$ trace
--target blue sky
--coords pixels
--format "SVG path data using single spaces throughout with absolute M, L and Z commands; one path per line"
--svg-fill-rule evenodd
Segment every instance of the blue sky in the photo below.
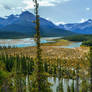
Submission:
M 92 19 L 92 0 L 39 0 L 40 7 L 39 12 L 40 16 L 52 21 L 57 24 L 62 23 L 68 23 L 83 22 L 88 19 Z M 33 8 L 34 9 L 32 0 L 0 0 L 0 16 L 2 17 L 7 16 L 13 13 L 14 14 L 19 14 L 23 11 L 28 10 L 31 12 L 33 12 Z

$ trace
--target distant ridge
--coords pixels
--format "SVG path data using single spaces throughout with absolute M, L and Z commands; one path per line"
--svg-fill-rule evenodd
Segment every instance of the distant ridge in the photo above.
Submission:
M 81 34 L 92 34 L 92 19 L 88 19 L 88 20 L 82 23 L 78 23 L 66 24 L 65 25 L 61 24 L 58 26 L 60 28 L 66 30 L 71 30 L 69 31 Z
M 14 35 L 15 37 L 14 33 L 17 33 L 18 35 L 18 32 L 21 37 L 23 36 L 24 37 L 34 37 L 35 33 L 36 33 L 35 30 L 35 25 L 32 21 L 36 20 L 35 19 L 35 16 L 31 13 L 29 11 L 25 11 L 20 14 L 18 15 L 13 15 L 13 14 L 9 16 L 8 15 L 6 19 L 2 18 L 0 18 L 0 34 L 5 33 L 5 34 L 7 33 L 6 37 L 4 38 L 8 38 L 8 36 L 11 36 L 8 34 L 11 34 L 12 37 Z M 76 34 L 70 31 L 65 30 L 60 28 L 54 24 L 52 22 L 40 17 L 40 32 L 42 37 L 53 37 L 64 36 L 71 35 Z M 0 36 L 2 37 L 1 34 Z

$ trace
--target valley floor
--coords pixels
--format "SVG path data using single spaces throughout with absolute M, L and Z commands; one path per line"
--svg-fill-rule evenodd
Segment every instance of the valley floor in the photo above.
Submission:
M 88 47 L 84 47 L 70 48 L 58 48 L 58 46 L 41 46 L 42 52 L 42 57 L 45 58 L 47 57 L 52 58 L 56 58 L 67 57 L 65 58 L 69 57 L 74 58 L 72 57 L 77 57 L 77 58 L 81 56 L 82 58 L 82 56 L 87 54 L 89 52 L 89 48 Z M 36 55 L 36 47 L 27 47 L 23 48 L 13 48 L 2 50 L 1 49 L 0 53 L 4 53 L 3 52 L 10 54 L 9 55 L 19 54 L 17 55 L 23 55 L 31 57 L 35 57 Z

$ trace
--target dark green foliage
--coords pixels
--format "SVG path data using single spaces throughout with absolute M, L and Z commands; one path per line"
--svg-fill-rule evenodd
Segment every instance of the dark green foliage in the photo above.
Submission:
M 48 65 L 45 61 L 44 66 L 45 73 L 46 72 L 48 72 Z
M 92 46 L 92 40 L 87 40 L 89 41 L 85 41 L 81 44 L 84 46 Z
M 0 29 L 0 38 L 3 39 L 12 39 L 10 38 L 14 39 L 25 38 L 30 37 L 30 35 L 27 35 L 23 33 L 15 32 L 2 31 Z
M 14 57 L 6 55 L 7 56 L 3 58 L 5 58 L 3 62 L 5 63 L 6 69 L 8 72 L 11 72 L 14 64 Z
M 63 39 L 71 41 L 87 41 L 92 39 L 92 35 L 74 35 L 72 36 L 64 37 Z
M 71 92 L 70 86 L 68 84 L 67 91 L 67 92 Z

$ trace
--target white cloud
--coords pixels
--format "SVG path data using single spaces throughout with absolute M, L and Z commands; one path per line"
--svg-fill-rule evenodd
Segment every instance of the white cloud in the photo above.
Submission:
M 64 0 L 64 2 L 67 2 L 71 0 L 69 0 Z
M 3 1 L 5 0 L 0 0 L 0 10 L 2 10 L 2 9 L 6 11 L 17 11 L 15 12 L 23 11 L 27 10 L 35 8 L 34 7 L 34 5 L 33 0 L 9 0 Z M 67 2 L 72 0 L 38 0 L 40 6 L 43 7 L 51 6 L 52 7 L 58 5 L 56 4 Z
M 83 18 L 80 20 L 80 23 L 82 23 L 88 20 Z
M 50 18 L 45 18 L 46 20 L 50 20 Z
M 55 6 L 55 4 L 47 1 L 42 1 L 38 3 L 41 5 L 39 6 Z
M 40 6 L 46 7 L 47 6 L 56 6 L 57 4 L 71 1 L 72 0 L 38 0 Z M 34 8 L 34 4 L 32 0 L 24 0 L 23 3 L 26 4 L 25 10 L 26 9 L 30 9 Z
M 14 14 L 19 14 L 23 11 L 27 10 L 34 9 L 34 5 L 33 0 L 7 0 L 3 1 L 5 0 L 0 0 L 0 16 L 4 16 L 12 14 L 14 11 Z M 56 5 L 60 4 L 71 1 L 72 0 L 38 0 L 41 7 L 46 7 L 51 6 L 49 7 L 58 6 Z M 32 11 L 33 13 L 33 10 Z
M 0 3 L 0 8 L 2 8 L 3 7 Z
M 26 4 L 26 5 L 25 9 L 29 9 L 32 8 L 30 9 L 34 8 L 34 3 L 32 1 L 28 1 L 24 0 L 23 3 Z
M 45 17 L 46 20 L 51 21 L 55 24 L 57 25 L 62 24 L 67 24 L 64 22 L 60 21 L 56 22 L 52 19 L 47 17 L 46 19 Z
M 86 8 L 87 11 L 90 11 L 90 8 Z
M 61 24 L 65 24 L 67 23 L 61 21 L 59 22 L 53 22 L 57 25 Z

